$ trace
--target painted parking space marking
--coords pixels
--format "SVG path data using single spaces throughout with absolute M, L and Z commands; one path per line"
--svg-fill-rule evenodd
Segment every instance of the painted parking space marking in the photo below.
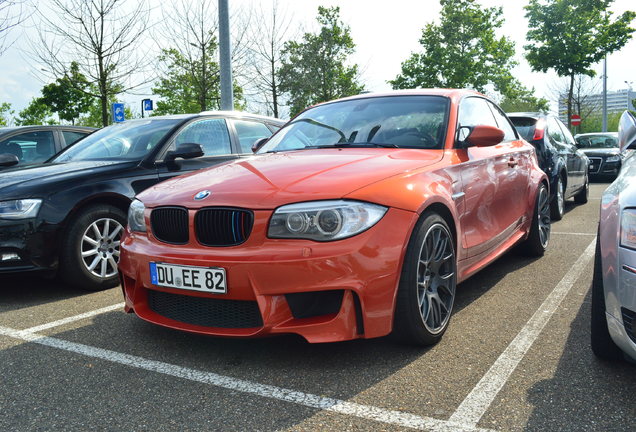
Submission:
M 13 329 L 0 326 L 0 334 L 9 337 L 33 343 L 119 364 L 214 386 L 230 390 L 301 405 L 312 408 L 414 429 L 437 431 L 489 431 L 462 423 L 419 416 L 412 414 L 344 401 L 339 399 L 329 398 L 293 390 L 249 381 L 184 367 L 100 348 L 36 334 L 30 331 Z
M 592 233 L 574 232 L 559 232 L 551 231 L 550 235 L 566 235 L 585 236 L 596 236 L 596 233 Z
M 514 339 L 460 405 L 449 420 L 454 422 L 472 426 L 476 425 L 488 409 L 497 395 L 532 345 L 538 337 L 562 301 L 575 283 L 584 272 L 583 270 L 594 255 L 596 240 L 594 239 L 587 247 L 570 269 Z
M 125 304 L 123 303 L 124 302 L 102 308 L 59 320 L 37 326 L 29 328 L 24 330 L 26 332 L 35 333 L 39 332 L 43 330 L 49 329 L 60 326 L 91 317 L 123 308 Z

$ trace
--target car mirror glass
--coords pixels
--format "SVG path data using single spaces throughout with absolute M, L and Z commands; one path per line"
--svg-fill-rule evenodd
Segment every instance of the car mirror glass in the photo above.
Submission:
M 636 118 L 630 111 L 625 111 L 620 118 L 618 131 L 619 137 L 619 146 L 622 153 L 629 149 L 636 149 Z
M 1 154 L 0 155 L 0 166 L 5 167 L 16 165 L 20 162 L 17 156 L 13 154 L 9 153 L 3 153 Z

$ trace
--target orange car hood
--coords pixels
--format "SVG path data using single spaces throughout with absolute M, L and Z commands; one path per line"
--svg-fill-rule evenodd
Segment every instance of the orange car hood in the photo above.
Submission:
M 435 163 L 443 157 L 443 150 L 388 149 L 356 149 L 332 149 L 299 151 L 258 155 L 199 171 L 163 182 L 141 193 L 138 197 L 148 208 L 163 205 L 174 205 L 195 208 L 207 206 L 228 206 L 258 209 L 272 209 L 281 205 L 294 202 L 341 198 L 360 188 L 384 179 Z M 210 190 L 210 196 L 200 201 L 194 200 L 194 195 L 203 190 Z

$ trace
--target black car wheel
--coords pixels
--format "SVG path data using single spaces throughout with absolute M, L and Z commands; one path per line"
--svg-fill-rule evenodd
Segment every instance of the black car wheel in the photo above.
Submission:
M 584 186 L 574 197 L 574 201 L 578 204 L 584 204 L 588 202 L 589 194 L 589 177 L 586 173 Z
M 420 345 L 430 345 L 438 343 L 448 326 L 454 303 L 456 288 L 456 260 L 454 240 L 446 222 L 437 213 L 429 212 L 423 215 L 412 235 L 407 251 L 400 280 L 394 322 L 394 335 L 405 342 Z
M 592 284 L 591 321 L 591 346 L 592 350 L 597 357 L 606 360 L 617 360 L 622 358 L 622 352 L 612 339 L 609 333 L 607 322 L 602 273 L 602 266 L 599 239 L 597 235 L 597 240 Z
M 547 248 L 549 242 L 551 226 L 549 198 L 546 185 L 542 183 L 538 189 L 533 216 L 528 237 L 520 246 L 521 250 L 525 255 L 532 256 L 543 256 Z
M 115 287 L 118 283 L 117 265 L 119 261 L 120 247 L 120 241 L 126 222 L 126 217 L 123 211 L 116 207 L 108 205 L 99 205 L 86 208 L 76 215 L 70 223 L 63 242 L 60 259 L 60 273 L 65 282 L 83 289 L 94 291 Z
M 565 186 L 561 176 L 559 176 L 556 187 L 555 196 L 550 206 L 550 212 L 551 220 L 556 221 L 560 220 L 563 218 L 565 206 Z

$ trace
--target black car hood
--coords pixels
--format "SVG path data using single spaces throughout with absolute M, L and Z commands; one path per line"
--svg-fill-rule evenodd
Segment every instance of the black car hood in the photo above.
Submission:
M 0 171 L 0 200 L 7 198 L 16 198 L 16 193 L 23 199 L 46 190 L 48 184 L 63 182 L 75 182 L 80 181 L 84 178 L 91 178 L 95 175 L 128 169 L 138 165 L 139 161 L 87 161 L 41 164 L 11 168 Z
M 618 148 L 586 148 L 584 149 L 579 149 L 582 151 L 588 156 L 604 156 L 619 155 L 620 153 L 620 149 Z

